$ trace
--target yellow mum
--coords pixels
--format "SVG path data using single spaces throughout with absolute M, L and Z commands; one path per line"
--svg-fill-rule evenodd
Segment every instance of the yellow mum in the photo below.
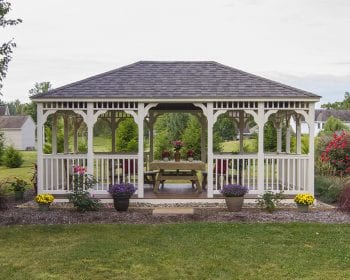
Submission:
M 39 204 L 50 204 L 54 201 L 54 197 L 50 194 L 40 194 L 35 197 L 35 201 Z
M 299 194 L 295 196 L 294 201 L 296 203 L 299 205 L 312 205 L 314 202 L 314 198 L 311 194 L 305 193 L 307 194 Z

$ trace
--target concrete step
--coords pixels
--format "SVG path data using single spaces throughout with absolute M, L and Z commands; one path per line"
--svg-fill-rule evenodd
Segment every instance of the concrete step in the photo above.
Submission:
M 167 216 L 186 215 L 193 215 L 194 213 L 194 208 L 186 207 L 158 207 L 160 208 L 156 208 L 152 211 L 152 215 L 158 215 L 156 216 L 163 215 Z

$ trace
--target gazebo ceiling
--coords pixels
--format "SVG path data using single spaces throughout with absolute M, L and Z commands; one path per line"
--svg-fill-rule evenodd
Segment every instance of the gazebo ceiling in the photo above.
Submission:
M 166 100 L 173 99 L 223 99 L 240 98 L 244 99 L 259 98 L 303 98 L 318 99 L 319 96 L 309 92 L 295 88 L 236 69 L 216 62 L 208 61 L 189 61 L 185 62 L 179 61 L 170 62 L 150 61 L 141 61 L 64 86 L 32 97 L 34 99 L 75 99 L 79 98 L 94 99 L 121 99 L 125 98 L 134 99 L 162 99 Z

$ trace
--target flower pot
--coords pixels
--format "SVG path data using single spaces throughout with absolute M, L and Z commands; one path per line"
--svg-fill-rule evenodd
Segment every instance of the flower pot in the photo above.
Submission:
M 191 162 L 195 159 L 192 157 L 188 157 L 188 161 Z
M 49 211 L 50 205 L 51 204 L 45 204 L 39 203 L 38 206 L 39 206 L 39 210 L 44 212 Z
M 238 212 L 242 210 L 243 203 L 244 199 L 244 197 L 225 197 L 226 206 L 227 206 L 229 212 Z
M 130 197 L 128 196 L 113 196 L 114 206 L 117 211 L 126 211 L 128 210 Z
M 298 211 L 302 213 L 308 213 L 309 211 L 309 205 L 297 205 Z
M 25 199 L 24 198 L 24 192 L 22 191 L 15 191 L 15 200 L 17 201 Z
M 169 158 L 168 157 L 164 157 L 163 160 L 164 161 L 169 161 Z
M 179 151 L 177 149 L 174 154 L 174 156 L 175 162 L 179 162 L 181 159 L 181 155 Z

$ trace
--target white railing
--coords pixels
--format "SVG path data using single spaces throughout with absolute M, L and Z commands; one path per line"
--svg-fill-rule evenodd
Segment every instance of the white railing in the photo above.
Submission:
M 138 158 L 137 154 L 94 154 L 94 175 L 97 182 L 93 190 L 100 191 L 107 191 L 110 184 L 123 183 L 130 183 L 136 186 L 137 184 L 138 165 L 137 158 Z
M 106 193 L 110 184 L 121 183 L 131 183 L 137 186 L 137 177 L 138 171 L 137 158 L 137 154 L 94 154 L 94 176 L 97 182 L 94 188 L 94 193 Z M 87 154 L 60 154 L 52 155 L 45 154 L 43 157 L 43 191 L 48 191 L 51 193 L 65 193 L 73 191 L 73 166 L 79 165 L 87 168 Z
M 213 178 L 214 194 L 219 193 L 223 185 L 230 183 L 239 184 L 247 186 L 249 190 L 253 191 L 257 191 L 257 179 L 258 169 L 257 171 L 258 163 L 258 158 L 257 154 L 214 154 L 214 163 Z
M 264 158 L 264 190 L 278 191 L 282 191 L 287 194 L 292 193 L 307 191 L 308 189 L 308 169 L 309 159 L 308 155 L 284 154 L 273 154 L 269 155 L 265 155 Z
M 85 167 L 87 166 L 87 154 L 57 154 L 53 155 L 43 154 L 43 191 L 49 191 L 52 193 L 63 193 L 72 191 L 73 176 L 73 166 L 78 165 Z

